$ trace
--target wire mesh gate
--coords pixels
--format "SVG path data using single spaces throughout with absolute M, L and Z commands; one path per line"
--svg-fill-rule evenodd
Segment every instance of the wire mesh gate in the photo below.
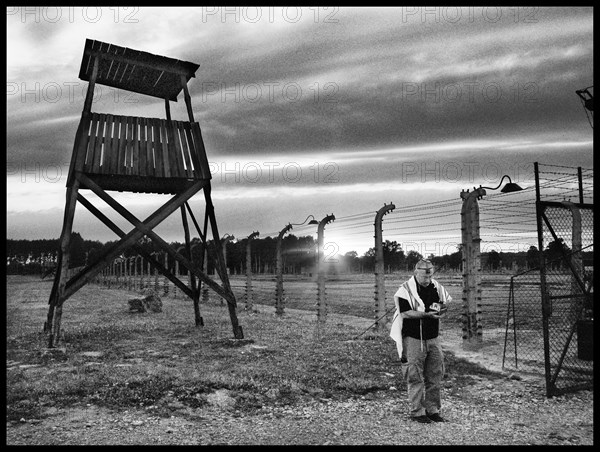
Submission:
M 536 212 L 538 228 L 540 291 L 542 311 L 542 324 L 547 397 L 575 390 L 593 387 L 593 207 L 593 203 L 584 203 L 582 170 L 578 167 L 577 178 L 564 173 L 561 177 L 561 183 L 572 184 L 577 188 L 578 204 L 567 200 L 557 201 L 541 199 L 540 185 L 546 183 L 536 163 Z
M 510 283 L 508 307 L 506 315 L 506 324 L 504 348 L 502 367 L 509 366 L 514 361 L 514 367 L 520 370 L 537 373 L 544 369 L 544 339 L 541 307 L 540 274 L 539 267 L 518 274 L 511 277 Z
M 593 377 L 593 346 L 592 342 L 593 312 L 585 306 L 586 297 L 571 293 L 571 275 L 563 268 L 563 258 L 546 262 L 545 285 L 547 292 L 546 297 L 550 304 L 549 310 L 539 309 L 543 306 L 542 281 L 542 273 L 539 268 L 526 271 L 511 277 L 509 295 L 502 366 L 515 368 L 526 372 L 546 374 L 547 392 L 548 397 L 569 391 L 591 388 Z M 573 257 L 577 253 L 569 253 L 569 257 Z

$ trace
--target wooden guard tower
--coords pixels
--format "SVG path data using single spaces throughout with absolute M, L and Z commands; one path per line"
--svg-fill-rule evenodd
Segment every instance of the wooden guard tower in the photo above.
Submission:
M 66 203 L 58 257 L 58 265 L 49 301 L 48 317 L 44 329 L 49 334 L 48 347 L 55 347 L 59 341 L 62 310 L 63 303 L 128 248 L 133 247 L 155 268 L 169 279 L 193 300 L 196 324 L 202 324 L 199 309 L 200 286 L 196 287 L 195 276 L 227 301 L 235 339 L 243 339 L 242 327 L 237 324 L 236 300 L 229 283 L 211 197 L 211 176 L 199 125 L 194 119 L 187 84 L 200 65 L 87 39 L 78 78 L 89 82 L 81 118 L 76 134 L 66 187 Z M 119 241 L 76 274 L 69 278 L 69 247 L 75 210 L 78 201 L 121 238 Z M 97 83 L 119 89 L 165 99 L 166 119 L 111 115 L 91 111 L 94 88 Z M 109 191 L 169 194 L 174 196 L 143 221 L 138 219 L 110 195 Z M 181 254 L 156 234 L 153 229 L 179 208 L 181 214 L 185 238 L 187 257 Z M 189 228 L 186 211 L 192 219 L 201 240 L 202 247 L 206 248 L 214 260 L 222 286 L 202 272 L 203 262 L 194 262 L 191 257 Z M 145 235 L 190 272 L 191 289 L 137 243 Z M 81 194 L 81 190 L 90 190 L 133 225 L 129 232 L 123 231 Z M 187 201 L 202 189 L 206 205 L 202 231 Z M 169 101 L 175 101 L 182 90 L 190 121 L 171 120 Z M 209 222 L 213 239 L 211 243 L 207 238 L 207 229 Z

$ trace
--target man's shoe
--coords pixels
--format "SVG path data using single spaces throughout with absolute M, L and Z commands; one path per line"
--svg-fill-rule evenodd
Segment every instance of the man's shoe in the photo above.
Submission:
M 440 416 L 439 413 L 435 413 L 433 414 L 427 414 L 426 416 L 430 421 L 437 422 L 445 422 L 445 419 Z
M 421 423 L 431 423 L 432 421 L 429 417 L 425 415 L 420 415 L 422 416 L 415 416 L 411 417 L 412 420 Z

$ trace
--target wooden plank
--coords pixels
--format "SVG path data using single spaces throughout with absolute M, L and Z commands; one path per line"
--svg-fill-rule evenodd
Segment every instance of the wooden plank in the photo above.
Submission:
M 136 153 L 135 155 L 135 147 L 134 143 L 137 136 L 137 130 L 134 117 L 128 117 L 128 135 L 127 142 L 128 164 L 126 174 L 130 175 L 134 174 L 137 170 L 138 158 Z
M 178 121 L 178 132 L 181 139 L 182 152 L 186 167 L 186 174 L 188 178 L 193 178 L 193 171 L 189 153 L 189 149 L 185 132 L 182 122 Z
M 122 63 L 113 61 L 113 64 L 111 65 L 111 69 L 105 78 L 112 81 L 113 82 L 118 79 L 117 78 L 117 74 L 119 73 L 119 69 Z M 117 46 L 112 46 L 111 48 L 112 52 L 115 56 L 119 54 L 119 47 Z
M 194 168 L 193 171 L 193 177 L 196 179 L 201 179 L 201 174 L 200 165 L 196 153 L 196 148 L 194 140 L 192 135 L 191 128 L 191 123 L 187 122 L 183 124 L 183 125 L 188 143 L 189 149 L 190 158 Z
M 162 151 L 162 156 L 164 173 L 164 177 L 171 177 L 171 174 L 169 158 L 169 149 L 167 145 L 167 137 L 166 120 L 159 120 L 159 128 L 160 136 Z
M 146 166 L 145 168 L 146 172 L 145 176 L 153 176 L 154 170 L 154 163 L 152 160 L 152 154 L 150 151 L 150 138 L 148 135 L 147 118 L 141 118 L 140 123 L 140 152 L 146 156 Z
M 139 152 L 140 160 L 139 171 L 138 175 L 148 176 L 148 156 L 146 148 L 146 139 L 145 118 L 140 117 L 136 120 L 138 120 L 139 127 L 138 136 Z
M 100 130 L 101 134 L 100 136 L 101 140 L 97 144 L 99 152 L 98 154 L 97 169 L 95 166 L 95 172 L 100 173 L 102 172 L 102 168 L 106 159 L 106 139 L 109 134 L 108 125 L 108 119 L 106 114 L 100 114 L 101 120 L 101 128 Z
M 132 141 L 133 157 L 132 174 L 137 175 L 145 175 L 145 152 L 143 153 L 140 152 L 140 139 L 139 135 L 141 132 L 141 128 L 139 125 L 139 117 L 133 117 L 133 132 Z
M 117 66 L 115 74 L 112 80 L 113 85 L 114 84 L 119 84 L 121 79 L 123 76 L 126 66 L 127 68 L 127 63 L 117 62 Z
M 93 148 L 93 143 L 95 140 L 95 132 L 97 125 L 96 121 L 94 119 L 94 115 L 93 113 L 89 115 L 89 130 L 86 132 L 88 136 L 84 144 L 83 160 L 81 168 L 82 171 L 88 171 L 88 162 L 91 158 L 89 150 Z
M 176 163 L 176 167 L 177 177 L 185 177 L 185 173 L 183 161 L 181 145 L 178 132 L 177 125 L 177 121 L 171 121 L 171 127 L 173 139 L 173 146 L 172 151 L 174 155 Z
M 160 171 L 156 161 L 156 156 L 157 152 L 156 147 L 154 132 L 154 118 L 147 118 L 146 124 L 147 126 L 148 152 L 149 158 L 149 165 L 152 170 L 151 175 L 155 177 L 161 177 Z
M 100 169 L 103 174 L 113 174 L 112 168 L 114 165 L 113 160 L 115 159 L 113 147 L 114 119 L 112 114 L 106 114 L 106 124 L 104 142 L 104 147 L 102 163 Z
M 152 125 L 153 145 L 155 160 L 155 177 L 164 177 L 163 159 L 162 146 L 160 135 L 160 119 L 152 119 L 151 121 Z
M 167 137 L 167 156 L 169 160 L 170 173 L 170 177 L 178 177 L 178 172 L 176 154 L 175 140 L 174 135 L 173 128 L 171 119 L 170 120 L 165 121 L 165 130 Z
M 130 169 L 131 165 L 131 157 L 129 147 L 129 142 L 131 139 L 132 130 L 130 122 L 131 122 L 131 118 L 127 116 L 123 116 L 121 119 L 120 146 L 123 148 L 123 153 L 120 157 L 120 161 L 119 174 L 124 175 L 129 174 Z
M 93 166 L 94 150 L 95 150 L 97 138 L 99 121 L 98 114 L 96 113 L 92 113 L 90 136 L 87 147 L 86 154 L 85 164 L 83 170 L 86 172 L 92 172 Z
M 121 137 L 123 149 L 123 154 L 122 159 L 120 165 L 121 165 L 119 174 L 125 175 L 130 174 L 131 170 L 131 152 L 130 148 L 132 132 L 131 117 L 123 116 L 121 124 L 122 124 Z
M 91 168 L 92 173 L 100 173 L 100 166 L 102 159 L 102 150 L 104 138 L 105 131 L 106 115 L 100 114 L 98 116 L 99 119 L 98 124 L 98 130 L 94 148 L 93 161 L 92 170 Z
M 155 167 L 153 151 L 152 144 L 152 139 L 151 120 L 148 118 L 143 118 L 143 122 L 142 122 L 144 130 L 144 136 L 146 155 L 147 162 L 146 167 L 148 177 L 149 176 L 155 176 Z
M 144 67 L 156 71 L 166 71 L 164 72 L 184 75 L 188 78 L 193 77 L 198 65 L 190 62 L 183 62 L 174 59 L 151 54 L 144 52 L 143 53 L 152 57 L 146 61 L 140 57 L 142 52 L 136 51 L 132 49 L 126 49 L 121 55 L 111 54 L 107 54 L 100 49 L 93 49 L 88 53 L 92 58 L 97 55 L 118 62 Z M 133 53 L 125 52 L 128 50 Z
M 143 176 L 147 176 L 147 157 L 145 147 L 145 131 L 143 125 L 143 118 L 140 117 L 136 118 L 137 126 L 138 133 L 136 142 L 138 151 L 138 164 L 137 175 Z
M 180 128 L 182 140 L 184 143 L 185 148 L 184 153 L 186 157 L 186 163 L 188 168 L 187 173 L 189 178 L 194 178 L 194 163 L 192 155 L 193 151 L 193 142 L 188 141 L 187 131 L 186 131 L 185 127 L 188 122 L 182 121 L 180 124 Z
M 125 156 L 125 147 L 126 121 L 125 117 L 121 116 L 115 116 L 115 128 L 116 140 L 115 151 L 116 155 L 115 160 L 116 160 L 114 169 L 113 170 L 113 174 L 124 174 L 125 170 L 124 168 Z
M 79 155 L 82 155 L 82 161 L 78 168 L 73 168 L 77 170 L 85 167 L 85 161 L 87 153 L 87 149 L 89 144 L 91 131 L 91 119 L 87 119 L 86 115 L 82 115 L 82 127 L 85 129 L 82 133 L 81 141 L 79 144 L 75 143 L 74 147 L 72 159 L 79 158 Z M 82 154 L 78 154 L 82 148 L 83 151 Z
M 148 118 L 144 118 L 144 126 L 146 130 L 146 173 L 149 176 L 154 176 L 156 173 L 156 169 L 154 165 L 154 150 L 152 146 L 152 127 L 151 125 L 152 121 Z
M 109 55 L 114 54 L 114 47 L 110 47 L 106 52 L 106 56 L 103 57 L 102 60 L 105 61 L 106 67 L 106 71 L 100 74 L 100 77 L 106 80 L 110 80 L 111 73 L 114 69 L 113 68 L 114 65 L 116 67 L 117 64 L 113 64 L 113 62 Z
M 104 142 L 105 142 L 104 153 L 101 170 L 102 174 L 113 174 L 113 168 L 117 162 L 115 162 L 116 158 L 115 155 L 118 150 L 116 147 L 116 139 L 114 136 L 114 123 L 115 119 L 113 114 L 106 114 L 106 136 Z
M 125 159 L 121 160 L 121 122 L 122 118 L 119 114 L 118 116 L 114 116 L 114 120 L 115 128 L 113 134 L 113 142 L 114 162 L 114 166 L 111 166 L 112 174 L 119 174 L 119 167 Z
M 121 126 L 120 147 L 122 147 L 122 154 L 120 154 L 119 172 L 117 173 L 122 175 L 129 174 L 131 169 L 131 158 L 130 143 L 132 131 L 131 118 L 123 116 L 121 119 Z

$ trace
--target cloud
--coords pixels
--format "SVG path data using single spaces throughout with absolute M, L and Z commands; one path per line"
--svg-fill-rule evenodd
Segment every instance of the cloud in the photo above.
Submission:
M 243 236 L 251 227 L 278 231 L 287 221 L 298 221 L 299 212 L 320 216 L 333 210 L 339 216 L 372 211 L 396 194 L 398 203 L 448 196 L 476 184 L 497 181 L 503 173 L 531 182 L 531 163 L 539 160 L 560 165 L 593 167 L 592 132 L 575 90 L 593 84 L 593 8 L 381 8 L 161 8 L 147 7 L 59 8 L 62 15 L 57 21 L 57 8 L 7 9 L 7 224 L 9 237 L 25 233 L 59 235 L 64 205 L 64 183 L 87 84 L 77 78 L 86 37 L 198 63 L 201 67 L 189 85 L 195 119 L 200 123 L 209 161 L 213 166 L 213 194 L 223 228 Z M 163 100 L 123 93 L 99 86 L 93 108 L 96 112 L 151 117 L 165 117 Z M 121 196 L 125 204 L 140 207 L 140 215 L 155 207 L 151 198 Z M 170 107 L 174 119 L 188 120 L 182 97 Z M 80 216 L 92 234 L 108 238 L 112 234 L 92 225 L 87 215 Z
M 111 23 L 115 11 L 104 8 L 102 19 L 94 23 L 44 24 L 43 29 L 29 35 L 30 22 L 20 30 L 14 23 L 10 26 L 31 45 L 45 35 L 44 49 L 56 44 L 73 49 L 55 80 L 41 82 L 50 96 L 49 82 L 63 86 L 76 80 L 76 71 L 66 72 L 69 65 L 78 67 L 84 39 L 77 45 L 72 36 L 87 32 L 99 40 L 110 29 L 112 42 L 157 53 L 172 54 L 201 64 L 195 80 L 190 83 L 196 117 L 200 120 L 209 152 L 224 154 L 275 152 L 284 148 L 293 153 L 306 149 L 392 145 L 398 142 L 419 142 L 427 137 L 440 140 L 462 128 L 462 135 L 488 135 L 499 128 L 514 131 L 526 121 L 533 127 L 553 128 L 557 109 L 568 107 L 560 121 L 583 119 L 572 89 L 563 90 L 558 83 L 566 78 L 576 87 L 585 82 L 585 66 L 575 73 L 573 61 L 591 58 L 591 19 L 582 11 L 541 10 L 521 11 L 521 16 L 536 19 L 534 23 L 515 23 L 515 11 L 504 10 L 504 19 L 498 23 L 483 20 L 481 9 L 463 10 L 464 21 L 425 23 L 448 16 L 450 12 L 416 13 L 411 9 L 368 9 L 340 8 L 335 15 L 339 23 L 314 23 L 315 10 L 303 9 L 303 20 L 296 23 L 282 20 L 283 10 L 261 9 L 262 19 L 252 24 L 246 17 L 256 17 L 249 9 L 175 8 L 166 12 L 153 7 L 130 11 L 138 23 Z M 117 102 L 107 88 L 95 109 L 113 113 L 164 117 L 162 102 L 139 96 L 134 104 Z M 65 107 L 75 115 L 83 102 L 81 94 L 71 104 L 42 102 L 35 105 L 36 118 L 60 115 Z M 31 121 L 18 107 L 31 106 L 31 94 L 26 105 L 10 104 L 9 115 L 25 124 Z M 172 23 L 177 23 L 180 33 L 167 43 L 155 38 Z M 96 17 L 96 11 L 73 10 L 73 17 Z M 153 20 L 158 24 L 150 31 L 141 25 Z M 211 46 L 196 44 L 211 35 Z M 176 105 L 173 112 L 181 110 L 185 118 L 184 105 Z M 14 141 L 9 127 L 9 153 Z M 39 80 L 27 78 L 28 88 Z M 203 26 L 192 26 L 195 17 Z M 120 10 L 122 22 L 127 11 Z M 321 20 L 328 11 L 320 10 Z M 156 22 L 157 14 L 166 19 Z M 429 39 L 421 39 L 425 30 Z M 562 26 L 554 26 L 559 18 Z

